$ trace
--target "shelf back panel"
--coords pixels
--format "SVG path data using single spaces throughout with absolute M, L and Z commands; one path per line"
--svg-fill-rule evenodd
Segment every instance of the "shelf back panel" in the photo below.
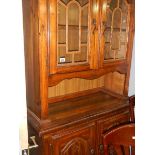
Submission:
M 69 79 L 68 81 L 68 79 L 64 80 L 57 85 L 52 87 L 49 87 L 48 90 L 48 96 L 49 98 L 59 96 L 70 94 L 83 91 L 88 90 L 90 90 L 96 88 L 103 87 L 104 85 L 104 76 L 101 77 L 97 79 L 91 80 L 82 79 L 78 78 Z
M 123 95 L 124 91 L 125 78 L 125 74 L 121 74 L 117 72 L 112 72 L 114 73 L 109 73 L 105 75 L 104 82 L 105 83 L 104 87 L 109 90 L 118 94 L 119 94 Z

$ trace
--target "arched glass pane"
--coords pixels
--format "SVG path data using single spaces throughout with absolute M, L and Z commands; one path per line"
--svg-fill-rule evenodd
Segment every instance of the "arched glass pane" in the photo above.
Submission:
M 58 45 L 57 46 L 57 51 L 58 56 L 57 58 L 58 64 L 70 64 L 75 65 L 79 63 L 87 63 L 88 61 L 88 50 L 89 44 L 88 40 L 89 38 L 88 34 L 89 28 L 89 18 L 89 0 L 58 0 L 58 17 L 57 28 L 58 26 L 57 41 Z
M 121 21 L 121 11 L 118 9 L 114 11 L 113 14 L 113 21 L 112 25 L 113 29 L 112 34 L 112 40 L 111 47 L 112 45 L 111 49 L 114 50 L 119 50 L 120 48 L 120 35 Z
M 61 44 L 66 44 L 66 9 L 62 4 L 58 3 L 58 43 Z
M 127 43 L 128 39 L 127 40 L 128 34 L 128 29 L 129 23 L 128 14 L 129 10 L 128 5 L 126 2 L 126 0 L 107 0 L 108 5 L 106 13 L 107 13 L 107 17 L 105 23 L 104 38 L 105 38 L 104 58 L 106 60 L 112 60 L 125 58 L 126 56 Z
M 112 19 L 112 11 L 109 9 L 107 9 L 107 14 L 106 27 L 110 27 L 109 28 L 111 27 Z
M 68 4 L 68 2 L 72 1 L 70 0 L 59 0 L 65 4 Z
M 118 6 L 118 0 L 108 0 L 109 6 L 112 11 Z
M 81 14 L 81 43 L 87 43 L 88 37 L 88 7 L 86 7 L 82 9 Z
M 117 10 L 115 10 L 113 17 L 113 26 L 114 30 L 116 28 L 121 28 L 121 19 L 122 21 L 121 16 L 121 12 L 118 8 Z
M 71 3 L 68 7 L 68 51 L 70 52 L 75 51 L 79 51 L 79 12 L 80 14 L 79 10 L 79 6 L 75 3 Z
M 71 25 L 77 25 L 78 27 L 79 23 L 79 6 L 75 3 L 71 3 L 68 7 L 68 24 Z
M 105 26 L 104 36 L 105 40 L 104 53 L 104 59 L 107 60 L 114 58 L 113 57 L 113 53 L 111 49 L 111 32 L 112 18 L 112 11 L 109 9 L 107 9 L 107 20 L 105 24 L 106 28 Z
M 58 4 L 58 24 L 63 25 L 67 24 L 66 23 L 66 8 L 63 4 L 59 3 Z
M 79 2 L 80 5 L 83 6 L 87 4 L 88 2 L 88 0 L 77 0 L 75 1 Z
M 128 5 L 126 1 L 127 0 L 119 0 L 119 8 L 121 9 L 122 13 L 121 29 L 120 38 L 120 48 L 116 55 L 116 58 L 121 59 L 126 57 L 127 48 L 128 34 L 128 28 L 129 24 L 128 26 L 129 22 L 128 15 L 129 14 L 128 9 Z

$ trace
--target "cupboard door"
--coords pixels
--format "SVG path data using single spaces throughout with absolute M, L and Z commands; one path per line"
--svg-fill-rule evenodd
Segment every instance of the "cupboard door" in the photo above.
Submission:
M 109 61 L 121 60 L 126 59 L 127 49 L 128 41 L 128 37 L 130 18 L 130 6 L 127 2 L 126 0 L 102 0 L 102 16 L 101 14 L 102 19 L 101 23 L 102 31 L 101 29 L 103 39 L 102 40 L 102 46 L 101 50 L 105 51 L 104 52 L 104 62 Z
M 49 10 L 48 8 L 49 15 L 48 19 L 49 23 L 49 52 L 48 50 L 49 55 L 50 74 L 58 73 L 71 72 L 86 70 L 90 69 L 90 41 L 92 25 L 91 17 L 93 12 L 91 5 L 94 3 L 90 0 L 49 0 Z
M 91 155 L 95 154 L 95 126 L 94 124 L 90 124 L 84 127 L 78 127 L 74 129 L 57 133 L 57 134 L 52 135 L 51 140 L 51 155 L 86 155 L 90 154 Z
M 129 113 L 130 112 L 125 112 L 114 116 L 110 118 L 104 119 L 99 120 L 97 124 L 98 142 L 97 147 L 98 145 L 98 150 L 97 150 L 99 155 L 103 155 L 104 154 L 103 149 L 102 138 L 102 134 L 111 128 L 112 128 L 119 125 L 124 123 L 128 123 L 130 118 Z

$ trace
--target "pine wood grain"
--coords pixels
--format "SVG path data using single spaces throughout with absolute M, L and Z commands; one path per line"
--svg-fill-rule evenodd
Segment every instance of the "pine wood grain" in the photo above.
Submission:
M 68 79 L 64 80 L 57 85 L 52 87 L 49 87 L 48 90 L 48 97 L 51 98 L 49 97 L 54 97 L 63 95 L 77 92 L 87 90 L 96 88 L 101 87 L 105 86 L 104 85 L 104 76 L 101 77 L 97 79 L 91 80 L 82 79 L 78 78 L 74 78 L 69 80 Z
M 117 72 L 113 72 L 115 73 L 110 73 L 106 75 L 105 76 L 104 80 L 105 86 L 105 88 L 109 90 L 119 94 L 123 94 L 124 89 L 125 75 L 126 74 L 121 74 Z

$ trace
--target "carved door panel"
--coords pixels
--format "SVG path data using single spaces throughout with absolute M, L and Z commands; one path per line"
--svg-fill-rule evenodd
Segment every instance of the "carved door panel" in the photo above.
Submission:
M 112 128 L 121 124 L 129 122 L 130 117 L 129 112 L 130 111 L 126 111 L 126 112 L 116 115 L 110 118 L 104 119 L 102 121 L 102 119 L 98 121 L 97 125 L 98 145 L 97 143 L 98 148 L 97 151 L 99 155 L 104 155 L 102 141 L 102 134 L 111 128 Z
M 94 124 L 90 124 L 84 127 L 78 127 L 74 129 L 61 132 L 60 132 L 56 134 L 52 135 L 51 142 L 51 155 L 86 155 L 91 154 L 93 155 L 95 152 L 95 126 Z

